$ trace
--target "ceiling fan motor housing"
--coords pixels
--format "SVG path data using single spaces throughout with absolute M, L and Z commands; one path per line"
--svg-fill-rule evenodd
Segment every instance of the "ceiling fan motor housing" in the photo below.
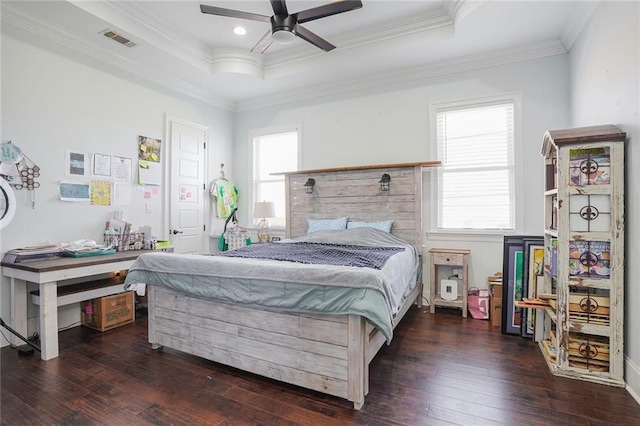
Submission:
M 271 18 L 272 33 L 279 31 L 295 32 L 295 30 L 297 23 L 297 18 L 292 15 L 273 15 Z
M 296 36 L 297 17 L 290 15 L 274 15 L 271 18 L 272 34 L 273 40 L 280 44 L 287 44 L 293 42 Z

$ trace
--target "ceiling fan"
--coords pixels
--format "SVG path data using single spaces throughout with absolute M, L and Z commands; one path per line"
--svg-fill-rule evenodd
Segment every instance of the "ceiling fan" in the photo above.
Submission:
M 285 0 L 269 0 L 275 15 L 269 16 L 200 4 L 200 8 L 202 13 L 271 23 L 271 28 L 256 44 L 250 51 L 263 54 L 274 41 L 281 44 L 291 43 L 297 36 L 327 52 L 333 50 L 336 46 L 307 29 L 300 24 L 325 17 L 361 8 L 363 3 L 359 0 L 354 1 L 350 0 L 335 1 L 330 3 L 291 14 L 288 13 Z

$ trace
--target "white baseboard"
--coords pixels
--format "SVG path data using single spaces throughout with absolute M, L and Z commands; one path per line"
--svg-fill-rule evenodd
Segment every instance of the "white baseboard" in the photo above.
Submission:
M 636 365 L 625 355 L 625 373 L 626 389 L 633 398 L 640 404 L 640 368 Z

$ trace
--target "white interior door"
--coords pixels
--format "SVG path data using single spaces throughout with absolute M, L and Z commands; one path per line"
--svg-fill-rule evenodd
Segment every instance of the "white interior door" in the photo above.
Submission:
M 168 117 L 167 122 L 169 139 L 170 161 L 170 167 L 168 173 L 168 190 L 169 216 L 168 220 L 169 232 L 169 238 L 172 242 L 175 253 L 203 253 L 208 251 L 207 236 L 205 231 L 206 203 L 206 178 L 205 174 L 207 127 L 174 118 Z

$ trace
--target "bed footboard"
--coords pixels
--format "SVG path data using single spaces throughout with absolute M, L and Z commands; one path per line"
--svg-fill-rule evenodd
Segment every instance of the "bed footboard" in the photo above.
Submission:
M 354 403 L 354 409 L 361 409 L 369 389 L 369 364 L 384 342 L 384 337 L 362 317 L 357 315 L 321 315 L 290 313 L 260 308 L 226 304 L 213 300 L 196 298 L 162 287 L 148 285 L 149 328 L 149 341 L 154 349 L 164 346 L 273 379 L 346 399 Z M 407 308 L 400 312 L 403 316 L 411 302 L 407 301 Z M 412 293 L 413 302 L 417 295 Z
M 351 400 L 357 410 L 364 404 L 365 387 L 365 334 L 366 322 L 362 317 L 354 315 L 337 316 L 296 314 L 225 304 L 216 301 L 196 298 L 156 286 L 148 286 L 149 317 L 149 342 L 155 347 L 165 346 L 263 376 Z

